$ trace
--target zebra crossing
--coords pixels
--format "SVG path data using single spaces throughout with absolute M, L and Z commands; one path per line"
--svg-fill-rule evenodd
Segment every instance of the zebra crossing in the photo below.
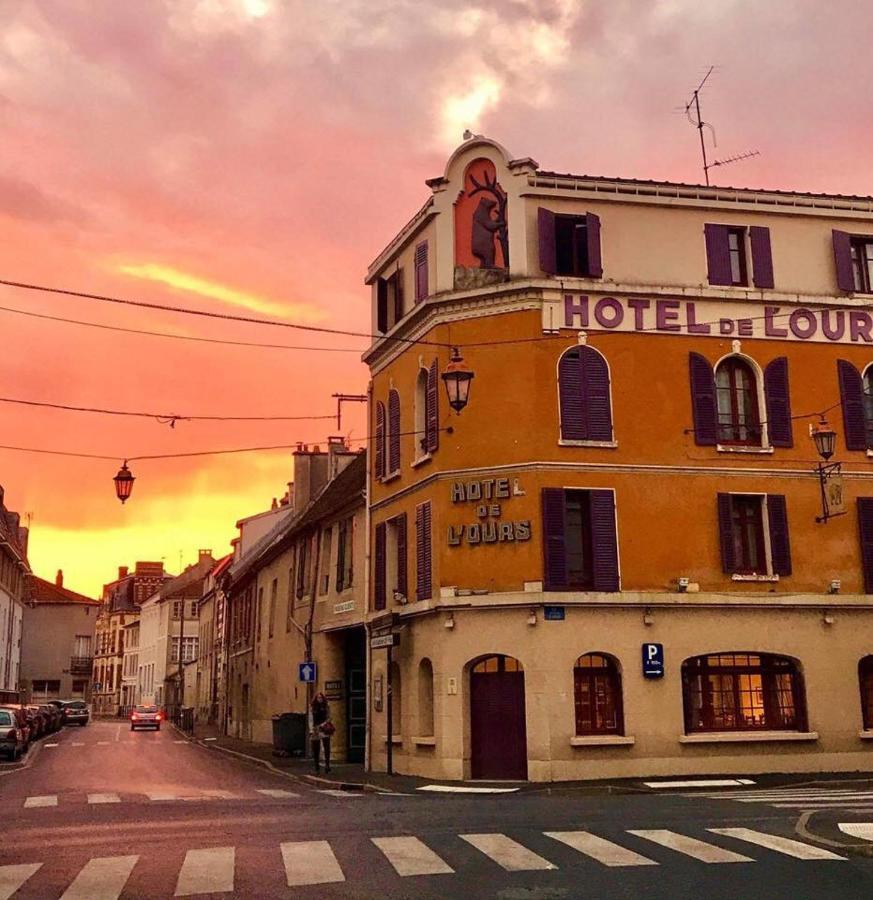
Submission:
M 725 800 L 748 804 L 764 804 L 778 809 L 793 810 L 817 810 L 838 809 L 851 810 L 860 812 L 873 811 L 873 789 L 806 787 L 786 787 L 782 788 L 727 791 L 687 794 L 683 795 L 689 797 Z
M 193 789 L 182 792 L 159 791 L 132 795 L 128 798 L 124 798 L 117 792 L 98 792 L 85 794 L 49 795 L 37 795 L 25 797 L 22 803 L 22 808 L 27 809 L 57 807 L 62 804 L 85 802 L 89 805 L 102 805 L 126 802 L 189 802 L 215 800 L 231 800 L 258 799 L 256 795 L 276 800 L 299 798 L 299 793 L 284 789 L 256 789 L 252 792 L 241 793 L 222 789 Z M 321 793 L 343 795 L 347 792 L 317 791 Z
M 769 852 L 798 861 L 819 862 L 845 861 L 845 857 L 826 849 L 791 838 L 747 828 L 718 828 L 706 828 L 707 835 L 736 844 L 747 852 L 764 851 L 756 858 L 702 838 L 664 829 L 637 829 L 624 832 L 653 847 L 652 857 L 588 831 L 541 832 L 545 837 L 576 852 L 580 866 L 590 862 L 613 869 L 663 865 L 656 855 L 669 864 L 684 857 L 706 865 L 731 864 L 751 864 L 766 859 Z M 276 846 L 274 857 L 289 888 L 345 882 L 344 858 L 349 866 L 360 862 L 360 853 L 337 852 L 329 840 L 285 841 Z M 221 847 L 187 849 L 175 881 L 175 897 L 234 892 L 236 888 L 236 867 L 248 848 Z M 140 865 L 148 870 L 155 863 L 137 854 L 90 858 L 59 896 L 59 900 L 117 900 Z M 422 839 L 411 835 L 371 837 L 368 842 L 399 878 L 456 875 L 464 863 L 452 865 Z M 504 833 L 467 833 L 454 836 L 506 872 L 552 871 L 575 866 L 554 862 Z M 6 900 L 38 875 L 49 870 L 52 863 L 0 864 L 0 900 Z M 39 894 L 49 900 L 49 894 L 43 891 Z

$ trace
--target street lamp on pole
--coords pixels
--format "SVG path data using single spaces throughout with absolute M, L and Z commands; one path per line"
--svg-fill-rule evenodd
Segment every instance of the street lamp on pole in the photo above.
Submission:
M 452 356 L 448 366 L 441 376 L 445 384 L 449 405 L 459 414 L 468 404 L 471 383 L 475 373 L 467 366 L 459 352 L 458 347 L 453 347 Z
M 826 523 L 831 518 L 845 514 L 840 462 L 829 462 L 835 451 L 836 433 L 822 415 L 818 423 L 810 426 L 810 435 L 822 461 L 818 463 L 816 469 L 819 479 L 822 509 L 822 514 L 816 517 L 816 523 Z

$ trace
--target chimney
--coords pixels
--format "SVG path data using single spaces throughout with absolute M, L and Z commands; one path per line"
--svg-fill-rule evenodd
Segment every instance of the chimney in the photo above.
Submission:
M 354 457 L 350 452 L 343 436 L 330 436 L 328 439 L 328 455 L 329 459 L 328 470 L 328 480 L 331 481 L 349 464 Z
M 294 512 L 298 513 L 307 508 L 317 494 L 323 489 L 328 479 L 328 471 L 329 453 L 321 451 L 317 444 L 310 450 L 303 444 L 302 448 L 294 451 L 294 481 L 293 504 Z
M 198 549 L 198 561 L 201 562 L 205 560 L 212 560 L 212 548 L 206 549 Z
M 128 576 L 128 566 L 118 566 L 118 581 Z
M 56 577 L 55 583 L 57 587 L 62 588 L 64 579 L 63 574 L 63 569 L 58 569 Z
M 18 541 L 24 555 L 26 557 L 28 552 L 29 530 L 26 526 L 19 526 L 18 531 Z

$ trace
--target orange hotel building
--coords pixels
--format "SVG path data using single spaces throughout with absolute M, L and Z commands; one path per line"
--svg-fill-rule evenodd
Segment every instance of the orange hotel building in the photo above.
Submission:
M 375 338 L 364 357 L 371 370 L 370 537 L 370 618 L 399 614 L 390 674 L 387 649 L 370 649 L 370 765 L 384 770 L 389 737 L 384 687 L 393 685 L 393 769 L 434 778 L 558 780 L 653 775 L 873 769 L 873 294 L 873 198 L 712 187 L 551 173 L 476 135 L 451 154 L 443 175 L 427 181 L 432 195 L 369 267 Z M 833 459 L 843 470 L 825 485 L 834 516 L 822 524 L 822 491 L 810 429 L 822 410 L 837 434 Z M 442 380 L 454 346 L 474 373 L 468 404 L 458 415 L 449 408 Z

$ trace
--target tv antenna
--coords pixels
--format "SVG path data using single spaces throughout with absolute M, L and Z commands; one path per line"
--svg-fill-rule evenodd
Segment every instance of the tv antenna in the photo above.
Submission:
M 711 66 L 698 86 L 693 92 L 691 97 L 685 106 L 685 114 L 691 124 L 698 129 L 702 158 L 702 165 L 706 185 L 710 186 L 709 170 L 716 167 L 726 165 L 760 155 L 758 150 L 749 151 L 722 159 L 708 161 L 703 130 L 705 128 L 709 129 L 712 137 L 713 146 L 717 147 L 716 133 L 712 125 L 702 119 L 700 104 L 700 93 L 716 66 Z

